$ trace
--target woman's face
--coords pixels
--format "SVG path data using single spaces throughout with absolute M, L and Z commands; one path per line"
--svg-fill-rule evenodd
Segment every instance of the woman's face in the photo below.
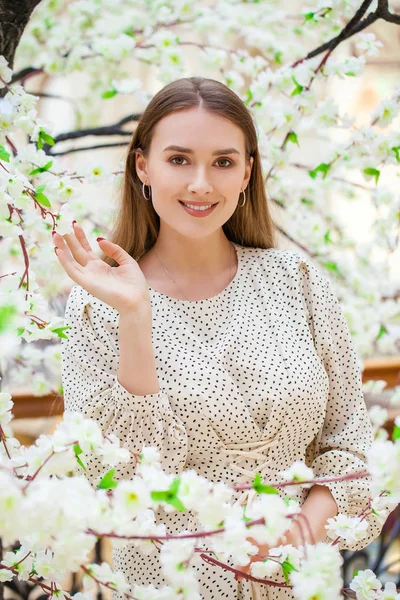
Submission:
M 157 123 L 147 160 L 140 153 L 136 153 L 136 168 L 141 181 L 151 186 L 152 201 L 154 208 L 161 220 L 171 228 L 187 236 L 201 237 L 218 229 L 230 218 L 237 206 L 241 190 L 247 187 L 254 158 L 250 157 L 250 164 L 245 163 L 245 139 L 241 129 L 225 118 L 196 107 L 172 113 Z M 212 211 L 189 213 L 180 202 L 193 203 L 216 204 Z M 149 197 L 149 190 L 145 187 L 145 194 Z

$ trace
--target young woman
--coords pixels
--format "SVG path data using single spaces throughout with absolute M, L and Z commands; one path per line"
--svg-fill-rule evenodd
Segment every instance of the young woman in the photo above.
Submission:
M 155 95 L 142 116 L 129 144 L 120 210 L 111 237 L 98 242 L 104 256 L 98 258 L 78 223 L 71 234 L 53 236 L 61 265 L 76 284 L 70 292 L 65 313 L 69 338 L 62 341 L 62 377 L 66 410 L 77 410 L 99 422 L 104 432 L 117 435 L 125 446 L 139 453 L 143 444 L 155 446 L 161 451 L 163 469 L 172 474 L 191 468 L 213 481 L 231 484 L 251 480 L 258 471 L 267 481 L 279 480 L 279 472 L 300 459 L 312 467 L 317 478 L 338 476 L 365 468 L 365 455 L 371 443 L 371 427 L 363 398 L 360 371 L 345 318 L 327 279 L 299 253 L 276 248 L 253 120 L 243 101 L 230 89 L 216 80 L 193 77 L 171 82 Z M 326 540 L 325 521 L 339 512 L 357 516 L 369 503 L 369 482 L 365 479 L 329 483 L 298 492 L 296 496 L 309 520 L 314 541 Z M 205 563 L 197 553 L 194 559 L 203 599 L 241 599 L 292 598 L 290 590 L 266 587 Z M 157 551 L 147 557 L 132 545 L 113 549 L 114 567 L 123 571 L 131 584 L 164 586 Z M 174 534 L 184 529 L 199 530 L 193 514 L 160 511 L 155 516 Z M 104 469 L 93 458 L 86 474 L 94 486 Z M 352 549 L 365 547 L 380 530 L 371 518 L 369 536 Z M 117 478 L 131 478 L 134 472 L 134 463 L 118 467 Z M 286 535 L 287 543 L 301 543 L 293 525 Z M 236 501 L 243 504 L 252 500 L 252 493 L 237 492 Z M 261 546 L 258 561 L 269 549 Z

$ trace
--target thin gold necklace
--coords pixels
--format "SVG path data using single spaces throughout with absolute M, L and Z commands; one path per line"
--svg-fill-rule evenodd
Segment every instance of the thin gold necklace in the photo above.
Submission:
M 157 253 L 154 247 L 153 248 L 153 249 L 158 260 L 160 264 L 169 277 L 178 288 L 183 295 L 186 300 L 189 300 L 185 295 L 180 287 L 176 282 L 171 276 L 168 271 L 164 266 Z M 230 277 L 230 281 L 232 281 L 232 276 L 234 269 L 234 265 L 235 261 L 233 260 L 231 267 Z M 236 252 L 231 242 L 231 246 L 233 250 L 234 254 L 236 254 Z

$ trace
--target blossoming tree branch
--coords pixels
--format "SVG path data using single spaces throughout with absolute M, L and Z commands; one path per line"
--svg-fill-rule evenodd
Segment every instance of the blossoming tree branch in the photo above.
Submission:
M 108 564 L 89 563 L 89 557 L 98 539 L 107 537 L 122 546 L 132 543 L 146 553 L 157 552 L 167 585 L 163 590 L 163 597 L 173 600 L 202 599 L 195 572 L 191 567 L 191 558 L 197 552 L 205 562 L 268 586 L 292 589 L 296 598 L 312 600 L 316 589 L 324 591 L 324 597 L 339 600 L 341 593 L 354 594 L 359 598 L 388 599 L 394 584 L 388 583 L 384 587 L 371 570 L 360 571 L 353 579 L 349 588 L 343 589 L 340 569 L 343 560 L 333 547 L 342 539 L 351 544 L 364 538 L 368 528 L 367 511 L 382 523 L 400 499 L 400 419 L 395 425 L 393 441 L 378 438 L 369 451 L 366 471 L 328 479 L 315 479 L 312 470 L 300 461 L 280 473 L 280 482 L 263 482 L 259 473 L 247 484 L 228 486 L 224 482 L 212 483 L 192 470 L 186 470 L 178 475 L 165 473 L 160 466 L 160 454 L 155 448 L 144 446 L 139 454 L 122 447 L 116 436 L 103 434 L 98 424 L 78 413 L 67 412 L 52 436 L 42 434 L 31 447 L 21 446 L 13 436 L 11 426 L 13 403 L 9 394 L 2 392 L 0 396 L 0 538 L 5 546 L 17 543 L 21 546 L 14 552 L 7 552 L 0 562 L 0 582 L 9 581 L 15 576 L 24 581 L 36 582 L 50 596 L 88 600 L 94 583 L 118 591 L 125 598 L 135 600 L 155 598 L 154 586 L 129 585 L 121 571 L 114 572 Z M 307 542 L 307 522 L 301 522 L 299 502 L 292 497 L 291 490 L 323 481 L 339 481 L 359 477 L 371 477 L 374 496 L 367 510 L 353 518 L 340 514 L 328 520 L 327 531 L 332 544 Z M 156 524 L 155 512 L 161 506 L 168 511 L 194 511 L 202 530 L 197 532 L 183 531 L 176 535 L 169 534 L 163 524 Z M 71 597 L 60 584 L 68 573 L 83 570 L 84 592 Z M 83 473 L 92 454 L 100 459 L 105 471 L 93 487 Z M 258 543 L 268 544 L 269 550 L 263 559 L 250 564 L 250 573 L 244 574 L 237 566 L 245 566 L 260 549 L 249 541 L 249 533 Z M 283 537 L 292 519 L 298 519 L 301 543 L 296 546 L 285 543 Z M 129 480 L 115 481 L 115 466 L 135 460 L 135 475 Z M 253 489 L 257 498 L 245 508 L 232 501 L 236 490 Z
M 86 151 L 127 146 L 133 125 L 151 97 L 142 80 L 128 74 L 133 67 L 150 65 L 160 83 L 166 83 L 191 71 L 185 52 L 193 50 L 205 74 L 213 71 L 245 101 L 258 123 L 260 147 L 269 202 L 285 215 L 279 230 L 287 240 L 312 257 L 330 277 L 336 294 L 342 302 L 359 356 L 399 353 L 398 333 L 400 293 L 389 274 L 389 258 L 398 248 L 400 224 L 399 197 L 392 184 L 394 170 L 400 164 L 400 133 L 391 127 L 398 113 L 400 98 L 399 86 L 373 110 L 369 126 L 358 126 L 354 115 L 341 114 L 335 100 L 316 91 L 316 84 L 323 86 L 335 79 L 352 79 L 365 73 L 368 57 L 378 55 L 382 44 L 369 29 L 376 20 L 386 21 L 387 27 L 396 27 L 400 17 L 389 10 L 388 3 L 380 0 L 372 10 L 372 1 L 320 1 L 300 14 L 289 14 L 272 3 L 215 2 L 213 6 L 170 4 L 161 0 L 129 8 L 131 24 L 124 19 L 124 0 L 102 7 L 102 2 L 33 2 L 7 4 L 7 22 L 16 26 L 0 35 L 0 83 L 1 91 L 0 174 L 2 217 L 0 228 L 0 263 L 16 265 L 0 273 L 2 321 L 0 334 L 9 376 L 20 385 L 29 385 L 37 395 L 61 389 L 58 368 L 45 378 L 43 369 L 32 369 L 31 349 L 19 347 L 22 339 L 28 342 L 44 339 L 63 337 L 63 320 L 49 309 L 48 298 L 65 286 L 65 276 L 52 251 L 51 230 L 68 233 L 75 218 L 91 236 L 106 235 L 114 210 L 112 202 L 91 203 L 83 199 L 88 185 L 119 184 L 124 162 L 112 168 L 105 158 L 96 159 Z M 44 74 L 49 78 L 67 77 L 76 73 L 84 74 L 88 92 L 71 100 L 52 94 L 53 102 L 68 102 L 74 110 L 76 128 L 71 131 L 54 131 L 55 125 L 41 120 L 36 103 L 48 93 L 26 93 L 25 88 Z M 330 206 L 334 197 L 360 200 L 377 212 L 366 243 L 357 243 Z M 108 124 L 96 123 L 102 103 L 110 106 L 117 95 L 131 95 L 139 109 Z M 335 57 L 336 48 L 351 38 L 358 55 Z M 303 143 L 316 143 L 308 161 L 304 159 Z M 95 135 L 99 143 L 77 144 L 77 140 Z M 59 364 L 59 345 L 54 345 L 52 359 Z M 43 367 L 50 357 L 37 348 Z M 0 13 L 6 9 L 0 2 Z
M 399 247 L 400 200 L 391 183 L 400 162 L 400 133 L 393 126 L 400 108 L 399 86 L 373 110 L 368 126 L 358 124 L 355 115 L 342 114 L 334 98 L 316 91 L 333 80 L 348 80 L 364 74 L 370 56 L 378 55 L 382 44 L 369 29 L 378 18 L 393 28 L 400 21 L 385 2 L 345 0 L 320 0 L 299 14 L 288 13 L 272 2 L 215 1 L 213 5 L 157 0 L 147 3 L 101 0 L 32 2 L 0 3 L 0 15 L 17 25 L 6 32 L 5 18 L 0 18 L 0 265 L 13 264 L 0 272 L 0 343 L 10 379 L 40 395 L 59 389 L 59 345 L 38 349 L 33 342 L 66 337 L 64 320 L 50 310 L 48 299 L 67 284 L 53 252 L 51 230 L 68 233 L 75 218 L 93 238 L 105 233 L 115 211 L 111 202 L 88 202 L 85 194 L 90 185 L 119 184 L 124 162 L 113 168 L 106 159 L 93 159 L 85 150 L 125 147 L 132 132 L 126 126 L 136 122 L 151 96 L 142 80 L 130 75 L 134 66 L 149 67 L 161 85 L 190 73 L 188 50 L 195 52 L 205 74 L 215 73 L 245 101 L 259 126 L 259 143 L 269 201 L 287 217 L 280 231 L 285 238 L 315 259 L 331 275 L 360 355 L 399 352 L 394 326 L 399 323 L 400 292 L 390 279 L 388 259 Z M 310 599 L 316 589 L 323 589 L 327 598 L 339 599 L 343 587 L 340 575 L 341 559 L 335 548 L 342 539 L 351 544 L 364 538 L 371 518 L 382 523 L 400 499 L 400 461 L 399 422 L 390 441 L 382 428 L 382 412 L 375 409 L 376 440 L 369 454 L 367 471 L 339 477 L 371 477 L 373 493 L 368 509 L 354 518 L 339 514 L 326 526 L 330 543 L 312 543 L 307 520 L 302 516 L 291 492 L 319 481 L 307 466 L 299 462 L 280 474 L 280 481 L 267 482 L 257 475 L 253 481 L 233 487 L 210 482 L 190 470 L 173 476 L 162 471 L 156 449 L 144 447 L 139 455 L 124 449 L 113 435 L 105 438 L 95 422 L 67 412 L 53 436 L 41 436 L 31 448 L 20 446 L 10 430 L 12 397 L 5 391 L 0 392 L 0 537 L 5 548 L 18 541 L 20 549 L 5 553 L 0 565 L 0 582 L 14 578 L 37 582 L 48 595 L 70 597 L 60 584 L 67 573 L 83 570 L 85 593 L 75 600 L 85 600 L 96 582 L 135 600 L 156 596 L 153 587 L 129 586 L 122 573 L 88 562 L 97 539 L 108 536 L 117 544 L 133 543 L 144 552 L 157 552 L 167 583 L 163 597 L 173 600 L 201 597 L 191 561 L 195 553 L 207 562 L 237 574 L 237 566 L 248 567 L 244 577 L 272 586 L 291 587 L 297 599 Z M 377 212 L 366 243 L 358 244 L 329 205 L 332 197 L 361 200 Z M 87 93 L 72 98 L 26 90 L 40 77 L 65 78 L 74 73 L 84 77 Z M 394 583 L 383 586 L 374 573 L 366 569 L 355 576 L 345 594 L 373 600 L 395 597 Z M 171 511 L 194 511 L 203 531 L 170 535 L 163 524 L 155 523 L 155 512 L 159 506 Z M 38 103 L 42 97 L 71 105 L 75 121 L 73 131 L 63 131 L 40 117 Z M 139 109 L 108 124 L 98 122 L 101 106 L 111 106 L 117 95 L 130 95 Z M 103 462 L 105 473 L 93 489 L 83 474 L 91 454 Z M 134 479 L 119 482 L 114 478 L 116 465 L 133 460 L 137 463 Z M 247 487 L 255 492 L 255 499 L 245 510 L 233 502 L 234 495 Z M 291 520 L 297 524 L 300 544 L 286 544 L 283 536 Z M 334 51 L 351 37 L 357 55 L 340 56 Z M 257 550 L 248 536 L 270 548 L 262 560 L 251 562 Z M 316 142 L 313 161 L 304 159 L 303 146 Z M 95 135 L 100 143 L 77 146 L 77 140 Z M 41 366 L 50 366 L 52 378 Z

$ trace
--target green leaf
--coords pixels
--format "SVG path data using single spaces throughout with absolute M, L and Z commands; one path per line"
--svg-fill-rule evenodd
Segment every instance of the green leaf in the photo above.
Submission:
M 315 12 L 310 12 L 303 14 L 304 20 L 303 24 L 309 21 L 313 21 L 314 19 Z
M 333 272 L 337 274 L 340 274 L 340 271 L 336 263 L 329 261 L 327 261 L 322 263 L 324 267 L 328 270 Z
M 66 327 L 62 327 L 51 329 L 51 331 L 57 334 L 59 338 L 70 339 L 64 333 L 64 331 L 72 327 L 70 326 L 64 326 Z
M 183 504 L 179 498 L 175 497 L 176 498 L 169 499 L 168 502 L 170 504 L 174 507 L 177 511 L 182 512 L 186 511 L 186 507 Z
M 7 331 L 8 327 L 12 324 L 15 317 L 16 311 L 16 307 L 9 304 L 3 304 L 3 306 L 0 306 L 0 335 L 3 331 Z
M 35 200 L 40 203 L 40 204 L 49 208 L 51 207 L 51 204 L 49 200 L 44 194 L 40 193 L 39 194 L 35 194 Z
M 396 147 L 392 147 L 391 149 L 395 154 L 397 162 L 399 162 L 400 164 L 400 146 L 394 146 Z
M 286 496 L 283 500 L 287 507 L 288 506 L 289 506 L 291 502 L 296 502 L 298 505 L 299 501 L 297 499 L 289 497 Z
M 358 575 L 359 571 L 360 570 L 357 570 L 353 572 L 353 574 L 352 578 L 356 577 Z
M 101 96 L 104 99 L 108 99 L 113 97 L 118 93 L 117 90 L 113 89 L 114 90 L 109 90 L 103 93 Z
M 330 238 L 331 230 L 327 230 L 325 234 L 324 235 L 324 240 L 326 244 L 332 243 L 332 240 Z
M 362 171 L 367 175 L 374 176 L 375 178 L 375 184 L 377 184 L 380 176 L 380 171 L 374 168 L 366 168 Z
M 246 104 L 252 100 L 253 98 L 253 94 L 250 89 L 247 89 L 246 94 L 247 92 L 247 97 L 245 102 Z
M 294 132 L 292 131 L 288 133 L 283 144 L 283 148 L 285 148 L 287 144 L 288 143 L 290 142 L 298 145 L 299 146 L 297 134 Z
M 31 176 L 42 173 L 49 170 L 53 164 L 53 161 L 49 161 L 47 164 L 42 167 L 39 167 L 35 169 L 29 173 L 29 176 Z
M 274 54 L 274 60 L 277 64 L 281 65 L 282 63 L 282 51 L 276 51 Z
M 170 493 L 176 495 L 179 489 L 181 480 L 179 476 L 175 478 L 172 483 L 169 490 Z
M 79 457 L 79 455 L 83 453 L 82 449 L 80 448 L 79 444 L 74 444 L 73 448 L 75 453 L 76 458 L 79 465 L 86 471 L 86 467 L 82 461 Z
M 290 572 L 295 571 L 297 571 L 293 564 L 286 560 L 281 564 L 281 565 L 286 584 L 289 585 L 290 583 L 289 576 Z
M 381 325 L 380 328 L 379 332 L 376 339 L 378 340 L 384 335 L 388 333 L 388 330 L 384 327 L 386 326 Z
M 326 163 L 321 163 L 314 169 L 310 171 L 308 171 L 309 175 L 312 179 L 316 179 L 319 172 L 323 174 L 322 176 L 324 180 L 327 174 L 330 169 L 331 165 Z
M 2 160 L 9 163 L 10 155 L 4 147 L 5 146 L 0 146 L 0 160 Z
M 115 468 L 112 468 L 105 474 L 101 480 L 98 485 L 98 489 L 112 489 L 116 487 L 117 487 L 118 483 L 119 482 L 113 479 L 115 472 Z
M 39 134 L 39 140 L 41 140 L 47 144 L 51 146 L 55 145 L 55 141 L 53 137 L 48 134 L 42 129 L 40 129 Z
M 400 427 L 396 425 L 394 425 L 393 433 L 392 437 L 393 441 L 396 441 L 400 439 Z
M 291 94 L 291 96 L 294 96 L 300 94 L 303 90 L 304 89 L 297 81 L 294 76 L 292 76 L 292 80 L 294 83 L 296 87 L 295 88 Z
M 172 506 L 178 511 L 182 512 L 186 511 L 186 508 L 181 501 L 177 496 L 181 480 L 179 475 L 173 481 L 168 491 L 151 491 L 151 498 L 156 502 L 166 502 Z
M 261 474 L 260 473 L 256 473 L 255 478 L 252 484 L 253 489 L 259 494 L 263 493 L 270 494 L 277 494 L 279 493 L 277 489 L 273 486 L 265 485 L 262 482 Z
M 168 491 L 152 491 L 151 494 L 151 498 L 156 502 L 166 502 L 168 498 Z
M 46 185 L 42 185 L 38 186 L 35 190 L 35 193 L 38 194 L 43 192 L 46 187 Z

